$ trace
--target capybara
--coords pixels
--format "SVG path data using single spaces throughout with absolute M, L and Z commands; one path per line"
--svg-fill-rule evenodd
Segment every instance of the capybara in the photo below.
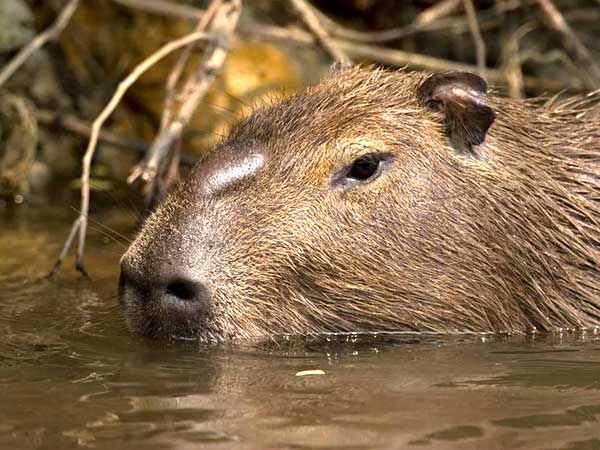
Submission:
M 566 99 L 511 100 L 487 93 L 486 82 L 476 74 L 461 72 L 429 74 L 356 67 L 335 69 L 325 81 L 277 104 L 263 106 L 238 125 L 227 138 L 196 165 L 149 218 L 121 261 L 120 299 L 131 329 L 150 336 L 208 342 L 269 339 L 282 334 L 300 335 L 337 332 L 427 331 L 440 332 L 522 332 L 596 327 L 600 321 L 600 92 Z

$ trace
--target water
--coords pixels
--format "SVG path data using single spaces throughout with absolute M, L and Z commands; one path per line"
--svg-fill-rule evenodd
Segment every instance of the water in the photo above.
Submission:
M 230 449 L 545 449 L 579 450 L 600 449 L 600 336 L 593 333 L 573 335 L 497 337 L 487 336 L 384 336 L 310 341 L 306 346 L 286 345 L 279 348 L 200 349 L 190 346 L 167 346 L 129 335 L 120 316 L 116 300 L 117 264 L 122 247 L 98 232 L 90 236 L 87 262 L 94 279 L 86 282 L 73 271 L 71 259 L 57 280 L 39 280 L 50 267 L 66 233 L 73 212 L 63 206 L 25 207 L 11 218 L 0 218 L 0 449 Z M 122 208 L 95 213 L 95 218 L 123 232 L 131 229 L 131 218 Z M 307 369 L 321 373 L 301 375 Z

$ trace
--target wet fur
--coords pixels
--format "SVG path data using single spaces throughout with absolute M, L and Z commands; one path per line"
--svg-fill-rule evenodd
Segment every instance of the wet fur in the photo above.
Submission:
M 155 336 L 186 336 L 208 340 L 265 338 L 276 334 L 395 330 L 442 331 L 522 331 L 588 327 L 600 324 L 600 93 L 563 100 L 516 101 L 489 95 L 488 102 L 497 115 L 480 149 L 481 159 L 465 158 L 449 145 L 442 116 L 426 109 L 415 95 L 427 74 L 354 68 L 338 71 L 320 84 L 274 106 L 260 108 L 232 132 L 231 136 L 201 162 L 148 221 L 124 259 L 136 272 L 161 277 L 166 267 L 183 267 L 207 283 L 212 293 L 212 308 L 198 317 L 171 317 L 150 301 L 124 300 L 131 327 Z M 348 190 L 331 186 L 332 174 L 364 152 L 383 151 L 394 154 L 394 164 L 372 183 Z M 213 173 L 243 158 L 249 151 L 265 155 L 267 163 L 258 175 L 208 195 L 204 181 Z

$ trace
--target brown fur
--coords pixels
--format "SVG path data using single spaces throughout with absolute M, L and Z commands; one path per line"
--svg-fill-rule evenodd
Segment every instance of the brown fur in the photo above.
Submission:
M 268 337 L 276 334 L 399 330 L 436 331 L 523 331 L 596 326 L 600 321 L 600 94 L 560 101 L 516 101 L 489 95 L 488 102 L 497 118 L 488 131 L 480 159 L 463 158 L 449 145 L 442 117 L 424 107 L 416 95 L 427 74 L 354 68 L 336 72 L 322 83 L 274 106 L 261 108 L 234 130 L 230 137 L 201 162 L 149 220 L 123 259 L 129 270 L 147 278 L 160 277 L 167 268 L 177 267 L 206 284 L 212 294 L 211 305 L 199 315 L 172 315 L 149 300 L 122 296 L 132 328 L 157 336 L 186 336 L 209 340 Z M 333 172 L 371 150 L 393 153 L 395 162 L 373 182 L 350 190 L 330 185 Z M 267 164 L 256 175 L 215 193 L 206 186 L 206 179 L 251 152 L 265 156 Z

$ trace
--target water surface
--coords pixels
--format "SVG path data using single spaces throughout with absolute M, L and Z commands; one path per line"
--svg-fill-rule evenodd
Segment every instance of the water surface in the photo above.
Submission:
M 0 217 L 0 449 L 199 449 L 545 449 L 579 450 L 600 449 L 600 336 L 592 332 L 549 336 L 385 336 L 311 341 L 305 345 L 266 349 L 201 349 L 191 346 L 166 346 L 129 335 L 117 307 L 116 291 L 121 245 L 93 230 L 88 245 L 87 261 L 93 280 L 84 280 L 73 270 L 71 259 L 59 277 L 50 281 L 39 279 L 51 266 L 74 215 L 68 207 L 58 206 L 26 206 L 10 216 Z M 94 218 L 124 233 L 131 233 L 131 217 L 122 207 L 94 213 Z

